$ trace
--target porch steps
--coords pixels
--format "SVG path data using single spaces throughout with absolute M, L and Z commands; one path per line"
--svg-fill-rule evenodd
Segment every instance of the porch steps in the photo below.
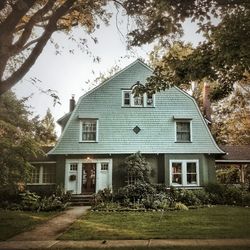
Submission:
M 72 196 L 70 201 L 72 206 L 91 206 L 93 202 L 94 196 L 92 195 L 88 195 L 81 194 L 77 195 L 72 195 Z

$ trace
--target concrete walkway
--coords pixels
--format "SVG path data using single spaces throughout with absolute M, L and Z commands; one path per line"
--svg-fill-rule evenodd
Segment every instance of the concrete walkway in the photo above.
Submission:
M 54 240 L 48 241 L 10 241 L 0 242 L 0 249 L 3 250 L 12 249 L 10 250 L 19 249 L 21 250 L 26 249 L 68 249 L 75 248 L 82 249 L 89 248 L 96 249 L 100 248 L 123 247 L 127 247 L 132 249 L 134 247 L 141 247 L 145 248 L 158 247 L 186 246 L 197 246 L 195 247 L 204 246 L 211 246 L 215 247 L 218 246 L 222 246 L 226 247 L 228 246 L 235 247 L 235 249 L 240 246 L 250 246 L 250 239 L 190 239 L 188 240 L 182 239 L 162 240 L 156 239 L 150 240 L 109 240 L 105 242 L 93 240 L 94 241 L 58 241 Z
M 91 207 L 83 206 L 78 206 L 76 207 L 72 207 L 65 211 L 61 214 L 51 219 L 44 223 L 37 226 L 33 229 L 29 231 L 19 234 L 9 239 L 8 241 L 45 241 L 56 240 L 62 233 L 66 231 L 69 226 L 78 218 L 84 214 Z M 0 248 L 1 250 L 1 245 Z

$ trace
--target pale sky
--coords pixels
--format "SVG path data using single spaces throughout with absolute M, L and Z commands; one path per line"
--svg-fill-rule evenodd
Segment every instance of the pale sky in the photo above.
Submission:
M 48 43 L 42 53 L 28 74 L 24 77 L 22 81 L 13 88 L 18 97 L 25 97 L 33 94 L 28 103 L 32 108 L 34 115 L 40 115 L 42 118 L 46 113 L 46 111 L 49 107 L 56 121 L 69 111 L 69 100 L 74 93 L 76 100 L 88 90 L 91 86 L 86 84 L 85 81 L 95 79 L 101 72 L 105 73 L 113 66 L 117 64 L 122 68 L 128 65 L 139 57 L 148 60 L 148 56 L 153 46 L 147 45 L 140 48 L 136 47 L 131 51 L 127 51 L 125 39 L 119 32 L 116 27 L 115 18 L 112 18 L 110 26 L 103 26 L 92 35 L 98 38 L 98 42 L 96 45 L 92 40 L 88 43 L 91 53 L 101 58 L 100 63 L 94 63 L 92 57 L 81 51 L 74 42 L 70 41 L 67 35 L 62 33 L 57 33 L 52 38 L 63 47 L 61 55 L 56 55 L 54 46 Z M 185 33 L 182 40 L 193 43 L 195 45 L 202 40 L 201 35 L 195 33 L 196 27 L 193 23 L 185 22 Z M 30 82 L 31 77 L 37 77 L 41 82 L 35 85 L 45 90 L 50 89 L 56 90 L 62 104 L 53 106 L 53 98 L 39 92 Z M 73 33 L 75 37 L 87 38 L 80 28 L 76 28 Z M 60 128 L 58 124 L 56 129 L 58 136 L 60 133 Z M 125 37 L 124 22 L 121 29 Z M 68 51 L 74 49 L 74 54 L 69 53 Z

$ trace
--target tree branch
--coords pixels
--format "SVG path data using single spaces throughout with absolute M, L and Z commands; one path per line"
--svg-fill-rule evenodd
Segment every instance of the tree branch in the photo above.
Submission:
M 7 79 L 3 81 L 0 81 L 0 95 L 7 91 L 8 90 L 16 84 L 30 69 L 37 59 L 41 53 L 44 47 L 54 31 L 56 30 L 56 25 L 61 16 L 65 15 L 70 8 L 74 3 L 74 0 L 68 0 L 57 9 L 46 27 L 44 32 L 29 56 L 26 60 L 15 73 L 14 73 Z
M 47 13 L 52 7 L 56 1 L 57 0 L 49 0 L 45 6 L 41 9 L 36 12 L 30 19 L 26 25 L 24 26 L 24 30 L 22 34 L 16 43 L 12 45 L 9 49 L 11 55 L 15 55 L 18 51 L 22 50 L 22 48 L 28 40 L 29 39 L 33 29 L 34 25 L 37 21 L 43 17 L 43 15 Z
M 5 21 L 0 24 L 0 39 L 8 33 L 8 34 L 13 33 L 17 24 L 19 23 L 21 19 L 29 10 L 34 4 L 35 2 L 35 0 L 18 0 L 13 6 L 12 12 L 9 15 L 5 20 Z

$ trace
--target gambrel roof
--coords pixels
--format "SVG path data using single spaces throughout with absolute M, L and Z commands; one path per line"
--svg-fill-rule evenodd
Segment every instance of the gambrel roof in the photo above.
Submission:
M 122 107 L 122 90 L 129 89 L 138 81 L 143 84 L 153 71 L 146 64 L 139 60 L 137 60 L 92 90 L 80 97 L 74 110 L 71 115 L 57 144 L 50 154 L 129 154 L 139 151 L 142 153 L 196 153 L 219 154 L 223 152 L 216 144 L 194 99 L 185 92 L 176 87 L 173 87 L 155 94 L 155 107 Z M 98 142 L 91 143 L 79 142 L 80 122 L 82 118 L 94 119 L 98 119 Z M 192 128 L 192 142 L 188 143 L 175 143 L 175 121 L 176 117 L 187 118 L 191 118 Z M 140 129 L 140 132 L 136 134 L 133 130 L 137 125 Z

